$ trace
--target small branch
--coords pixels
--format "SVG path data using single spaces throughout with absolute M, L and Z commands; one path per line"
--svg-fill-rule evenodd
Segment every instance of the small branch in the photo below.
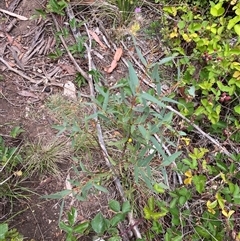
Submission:
M 61 36 L 63 35 L 59 35 L 61 41 L 66 50 L 69 57 L 73 63 L 79 73 L 88 81 L 90 81 L 90 79 L 86 72 L 80 67 L 74 58 L 69 50 L 63 37 Z M 52 17 L 54 21 L 57 31 L 60 32 L 60 29 L 57 21 L 54 15 L 52 13 Z
M 97 116 L 94 118 L 96 125 L 97 133 L 99 144 L 101 148 L 103 156 L 107 166 L 109 167 L 109 169 L 113 171 L 114 182 L 117 189 L 121 197 L 123 202 L 127 200 L 124 194 L 124 190 L 123 189 L 120 181 L 116 173 L 115 172 L 113 167 L 110 161 L 110 157 L 107 151 L 104 141 L 101 126 Z M 133 213 L 132 211 L 128 213 L 129 226 L 130 225 L 132 226 L 132 230 L 136 238 L 142 238 L 139 230 L 133 217 Z M 92 70 L 91 51 L 91 38 L 86 24 L 85 23 L 85 27 L 88 34 L 89 40 L 90 41 L 89 46 L 86 46 L 87 51 L 88 55 L 89 65 L 89 71 Z M 92 77 L 93 76 L 89 75 L 89 79 L 90 95 L 93 98 L 95 98 L 94 87 Z M 97 107 L 95 103 L 93 103 L 94 114 L 95 113 L 97 113 Z
M 184 116 L 179 112 L 170 106 L 166 106 L 167 109 L 173 112 L 179 116 L 184 120 L 194 127 L 198 132 L 209 140 L 214 144 L 225 154 L 229 157 L 232 158 L 232 154 L 226 150 L 227 149 L 223 147 L 220 143 L 205 132 L 198 126 L 190 121 L 189 119 Z
M 19 75 L 25 79 L 31 82 L 31 83 L 38 84 L 39 84 L 39 81 L 34 80 L 20 71 L 13 68 L 6 62 L 8 61 L 6 61 L 1 57 L 0 56 L 0 61 L 4 64 L 5 64 L 8 69 L 9 70 Z
M 2 12 L 13 17 L 15 17 L 19 19 L 20 20 L 24 20 L 22 21 L 28 20 L 28 18 L 21 15 L 16 14 L 14 13 L 0 8 L 0 12 Z
M 16 107 L 22 107 L 22 105 L 18 105 L 13 103 L 9 100 L 8 99 L 3 93 L 0 89 L 0 95 L 2 95 L 7 102 L 12 105 Z

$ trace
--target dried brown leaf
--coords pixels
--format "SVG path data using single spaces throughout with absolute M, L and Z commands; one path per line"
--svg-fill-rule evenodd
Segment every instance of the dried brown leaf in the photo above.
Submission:
M 14 37 L 13 39 L 7 32 L 6 34 L 7 38 L 10 45 L 17 47 L 22 53 L 24 49 L 23 49 L 22 45 L 15 40 L 14 41 Z
M 106 49 L 107 48 L 102 42 L 99 38 L 97 34 L 94 32 L 90 30 L 89 31 L 89 32 L 92 37 L 102 48 Z
M 120 59 L 123 53 L 123 52 L 122 48 L 117 48 L 114 56 L 114 60 L 118 62 Z
M 112 72 L 117 66 L 117 61 L 115 60 L 113 60 L 110 67 L 108 68 L 103 69 L 108 73 L 112 73 Z

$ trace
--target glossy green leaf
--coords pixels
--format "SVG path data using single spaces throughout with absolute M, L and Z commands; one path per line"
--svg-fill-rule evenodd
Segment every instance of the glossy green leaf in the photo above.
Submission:
M 72 190 L 64 190 L 59 192 L 58 192 L 54 194 L 46 195 L 42 196 L 42 198 L 53 199 L 61 199 L 67 196 L 72 193 Z
M 212 6 L 210 10 L 211 15 L 215 17 L 218 17 L 224 14 L 225 10 L 222 6 L 222 3 L 220 2 L 217 4 Z
M 170 203 L 169 207 L 172 209 L 175 208 L 178 202 L 178 198 L 176 197 L 175 199 L 174 197 Z
M 239 114 L 240 114 L 240 105 L 238 105 L 234 107 L 234 111 Z
M 114 200 L 110 200 L 108 206 L 109 204 L 109 208 L 116 212 L 119 212 L 121 207 L 120 208 L 120 203 L 118 201 Z
M 67 213 L 68 219 L 68 223 L 69 221 L 70 226 L 73 226 L 76 220 L 77 216 L 77 210 L 73 207 L 72 207 L 70 212 Z
M 208 230 L 207 230 L 201 226 L 196 226 L 195 229 L 199 236 L 205 238 L 210 238 L 211 237 Z
M 234 27 L 234 31 L 236 32 L 239 37 L 240 35 L 240 24 L 236 24 Z
M 97 234 L 101 234 L 105 232 L 106 231 L 108 227 L 106 219 L 103 217 L 102 213 L 99 213 L 92 219 L 91 224 L 92 228 Z
M 197 175 L 193 176 L 193 179 L 192 179 L 198 193 L 199 191 L 200 195 L 202 193 L 205 191 L 206 180 L 207 180 L 206 176 L 202 175 Z
M 5 236 L 8 231 L 8 224 L 6 223 L 1 223 L 0 226 L 0 240 L 4 240 Z
M 152 211 L 148 208 L 150 207 L 146 206 L 143 208 L 144 216 L 144 218 L 148 220 L 151 219 Z
M 115 215 L 114 216 L 110 221 L 111 226 L 114 227 L 120 222 L 124 220 L 126 215 L 127 214 L 119 213 Z
M 180 205 L 184 205 L 185 204 L 187 200 L 186 196 L 181 196 L 179 199 L 179 203 Z
M 155 193 L 162 194 L 165 192 L 165 189 L 160 186 L 160 185 L 156 183 L 155 185 L 154 183 L 154 190 L 157 192 Z
M 127 213 L 131 211 L 131 206 L 129 201 L 125 201 L 122 205 L 122 211 L 123 213 Z
M 228 30 L 232 29 L 240 20 L 240 16 L 235 16 L 234 18 L 230 19 L 228 24 L 227 27 Z

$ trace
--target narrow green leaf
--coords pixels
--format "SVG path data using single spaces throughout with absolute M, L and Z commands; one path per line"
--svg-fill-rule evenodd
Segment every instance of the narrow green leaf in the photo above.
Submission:
M 144 167 L 148 165 L 149 165 L 149 164 L 155 155 L 155 152 L 149 155 L 145 158 L 144 159 L 139 161 L 138 163 L 138 167 Z
M 109 191 L 104 187 L 100 185 L 94 184 L 93 185 L 94 187 L 100 191 L 101 191 L 105 193 L 109 193 Z
M 108 104 L 109 100 L 109 94 L 110 94 L 109 90 L 107 90 L 104 100 L 102 107 L 103 111 L 106 111 L 107 109 Z
M 138 128 L 141 133 L 143 137 L 147 136 L 147 131 L 143 125 L 138 125 Z
M 162 154 L 163 159 L 166 160 L 167 158 L 167 157 L 163 149 L 160 145 L 159 142 L 154 138 L 156 137 L 151 136 L 150 139 L 156 149 L 159 153 L 161 156 Z
M 184 104 L 179 102 L 167 97 L 163 97 L 161 100 L 161 101 L 166 102 L 172 103 L 184 106 Z
M 153 190 L 153 189 L 152 185 L 151 180 L 142 169 L 139 169 L 139 173 L 141 177 L 145 183 L 147 187 L 151 190 Z
M 156 81 L 156 83 L 159 83 L 160 81 L 159 69 L 159 65 L 157 64 L 156 63 L 153 67 L 153 69 L 151 75 L 152 79 Z
M 88 227 L 89 226 L 89 222 L 84 222 L 82 223 L 81 223 L 75 226 L 73 229 L 74 232 L 80 234 L 84 234 L 84 233 Z
M 164 160 L 161 165 L 164 166 L 168 166 L 173 162 L 180 156 L 182 152 L 180 151 L 178 152 L 172 154 L 172 155 L 165 158 L 164 159 Z
M 153 103 L 154 103 L 161 107 L 166 107 L 166 105 L 161 101 L 149 94 L 145 92 L 146 93 L 141 93 L 140 98 L 142 98 L 152 102 Z
M 129 62 L 128 61 L 129 77 L 129 83 L 132 94 L 135 96 L 136 92 L 136 90 L 137 90 L 139 86 L 139 82 L 138 77 L 131 63 Z
M 72 233 L 73 229 L 71 226 L 69 226 L 62 221 L 60 221 L 59 226 L 59 228 L 66 232 L 67 233 Z
M 177 55 L 178 57 L 178 53 L 173 54 L 172 56 L 168 57 L 166 57 L 162 59 L 157 63 L 160 65 L 162 65 L 173 60 L 173 58 L 174 60 Z
M 167 112 L 169 113 L 165 114 L 162 120 L 164 122 L 168 122 L 168 123 L 172 121 L 173 113 L 171 112 Z
M 67 196 L 72 193 L 72 190 L 64 190 L 59 192 L 58 192 L 54 194 L 46 195 L 42 196 L 42 198 L 53 199 L 61 199 Z
M 147 66 L 147 62 L 143 56 L 139 48 L 135 46 L 137 54 L 142 63 L 145 67 Z
M 134 167 L 134 180 L 138 185 L 139 175 L 139 168 L 136 164 Z
M 228 171 L 228 166 L 223 162 L 219 160 L 217 160 L 216 165 L 223 171 L 227 173 Z
M 154 197 L 150 197 L 148 200 L 148 206 L 151 212 L 152 211 L 153 213 L 155 206 L 155 204 Z

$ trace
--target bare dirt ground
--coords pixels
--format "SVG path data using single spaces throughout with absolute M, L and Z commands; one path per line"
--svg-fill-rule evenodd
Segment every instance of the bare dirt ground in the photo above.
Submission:
M 51 122 L 47 113 L 44 109 L 44 104 L 45 93 L 39 93 L 42 99 L 28 97 L 21 95 L 21 91 L 25 91 L 33 93 L 31 87 L 27 81 L 19 75 L 7 70 L 5 65 L 1 62 L 0 67 L 0 72 L 2 79 L 0 86 L 1 95 L 0 102 L 0 125 L 1 133 L 10 144 L 15 145 L 7 136 L 12 127 L 19 126 L 25 130 L 18 141 L 21 142 L 29 141 L 42 137 L 46 138 L 50 137 L 54 134 L 51 128 Z M 37 195 L 31 195 L 30 200 L 26 201 L 20 201 L 14 200 L 13 210 L 11 210 L 10 215 L 17 214 L 10 223 L 10 226 L 18 229 L 24 236 L 28 240 L 62 240 L 63 236 L 58 227 L 59 207 L 55 201 L 50 202 L 39 198 L 43 194 L 54 192 L 63 188 L 62 180 L 53 179 L 44 186 L 40 183 L 48 178 L 42 176 L 43 180 L 33 177 L 26 181 L 24 185 L 37 193 Z M 34 32 L 27 37 L 23 37 L 36 28 L 36 21 L 18 21 L 13 28 L 8 34 L 13 38 L 17 40 L 24 49 L 23 52 L 27 51 L 31 40 L 34 36 Z M 32 16 L 36 8 L 40 8 L 38 1 L 22 1 L 17 7 L 16 12 L 29 18 Z M 12 53 L 15 52 L 14 47 L 5 37 L 1 36 L 1 54 L 8 63 L 13 61 Z M 0 15 L 1 27 L 3 29 L 13 20 L 7 15 Z M 2 214 L 7 220 L 10 217 L 6 214 L 10 211 L 7 203 Z M 5 1 L 0 1 L 0 8 L 6 9 L 6 5 Z M 23 69 L 28 68 L 29 63 L 27 63 Z M 11 48 L 13 52 L 6 46 L 7 44 Z M 20 68 L 15 65 L 14 68 Z M 26 74 L 25 70 L 21 71 Z
M 51 93 L 47 88 L 43 92 L 44 85 L 39 85 L 31 83 L 18 74 L 11 72 L 1 61 L 0 66 L 0 74 L 1 76 L 0 89 L 1 96 L 0 101 L 0 134 L 9 145 L 16 146 L 20 143 L 31 141 L 39 138 L 50 139 L 55 135 L 51 127 L 54 122 L 46 109 L 44 104 L 45 100 L 49 95 L 63 90 L 51 87 Z M 50 176 L 32 177 L 25 181 L 24 185 L 37 194 L 31 195 L 29 200 L 25 201 L 14 200 L 14 205 L 12 211 L 9 203 L 5 203 L 4 207 L 0 209 L 0 222 L 9 219 L 14 213 L 14 217 L 9 224 L 11 228 L 17 228 L 19 232 L 23 234 L 26 240 L 65 240 L 62 231 L 58 228 L 59 210 L 60 210 L 58 201 L 49 201 L 39 198 L 43 195 L 54 193 L 63 189 L 66 176 L 56 178 Z M 2 30 L 0 38 L 0 57 L 3 57 L 14 69 L 18 70 L 27 75 L 31 72 L 33 77 L 40 75 L 39 79 L 41 83 L 42 72 L 46 67 L 50 72 L 56 63 L 50 61 L 47 57 L 47 52 L 40 54 L 35 52 L 22 66 L 17 56 L 25 53 L 29 50 L 34 51 L 44 39 L 53 39 L 53 35 L 47 36 L 46 32 L 51 30 L 41 29 L 44 24 L 36 22 L 38 20 L 16 21 L 6 14 L 0 14 L 0 29 Z M 40 1 L 35 0 L 31 1 L 26 0 L 22 1 L 11 1 L 19 4 L 16 7 L 10 8 L 5 1 L 0 1 L 0 8 L 9 10 L 29 18 L 35 13 L 35 9 L 42 8 Z M 26 131 L 16 140 L 8 136 L 11 129 L 16 126 L 19 126 Z M 93 200 L 94 203 L 87 202 L 86 208 L 88 212 L 77 220 L 86 218 L 91 210 L 95 208 L 97 202 Z M 13 24 L 12 30 L 6 33 L 6 29 L 9 24 Z M 69 168 L 70 163 L 61 169 L 63 173 Z M 39 40 L 38 35 L 42 35 Z M 20 48 L 21 53 L 17 52 Z

